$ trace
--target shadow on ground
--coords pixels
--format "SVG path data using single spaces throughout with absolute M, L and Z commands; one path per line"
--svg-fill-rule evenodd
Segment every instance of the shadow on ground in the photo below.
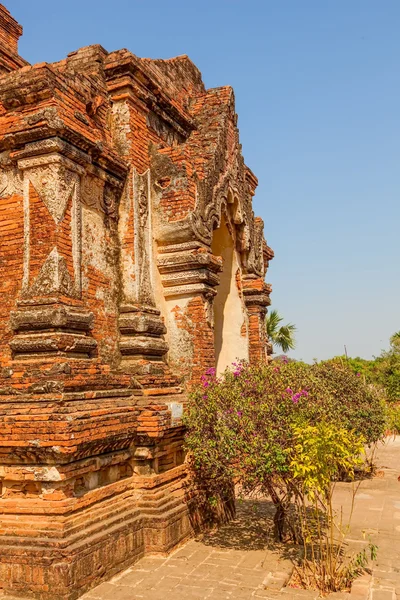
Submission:
M 273 519 L 275 512 L 275 506 L 269 499 L 237 499 L 236 504 L 236 516 L 228 523 L 200 535 L 197 539 L 207 546 L 245 551 L 258 550 L 278 551 L 282 558 L 294 558 L 298 553 L 299 548 L 290 543 L 278 543 L 274 537 L 274 524 Z

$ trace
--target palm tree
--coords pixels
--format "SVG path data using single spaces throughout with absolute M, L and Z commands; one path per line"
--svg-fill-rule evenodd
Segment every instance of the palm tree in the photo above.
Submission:
M 296 331 L 296 326 L 290 323 L 285 325 L 280 325 L 284 318 L 279 315 L 277 310 L 274 309 L 269 312 L 266 317 L 266 330 L 268 338 L 272 345 L 281 349 L 285 353 L 292 349 L 294 349 L 296 344 L 294 335 Z
M 395 351 L 400 351 L 400 331 L 396 331 L 390 338 L 390 342 L 391 348 Z

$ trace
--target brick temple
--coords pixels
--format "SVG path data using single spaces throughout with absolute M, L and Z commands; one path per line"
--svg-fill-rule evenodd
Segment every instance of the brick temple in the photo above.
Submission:
M 273 253 L 264 240 L 262 220 L 253 216 L 252 202 L 258 180 L 244 162 L 239 141 L 233 91 L 229 86 L 206 90 L 199 71 L 186 55 L 166 60 L 141 59 L 125 49 L 109 53 L 99 45 L 81 48 L 60 62 L 31 65 L 18 54 L 18 40 L 23 30 L 4 6 L 0 5 L 0 246 L 1 289 L 0 320 L 0 586 L 6 593 L 49 600 L 72 600 L 148 553 L 167 552 L 193 534 L 192 498 L 184 461 L 182 416 L 188 391 L 208 368 L 215 366 L 220 373 L 237 358 L 259 363 L 267 360 L 268 348 L 264 324 L 271 288 L 264 280 Z

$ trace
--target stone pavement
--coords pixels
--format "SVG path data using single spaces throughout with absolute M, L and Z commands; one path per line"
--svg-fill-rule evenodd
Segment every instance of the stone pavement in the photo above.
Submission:
M 380 471 L 374 479 L 362 481 L 357 493 L 351 528 L 348 538 L 352 541 L 352 545 L 362 546 L 370 540 L 378 546 L 377 560 L 372 569 L 371 595 L 373 600 L 400 600 L 400 435 L 395 438 L 388 439 L 385 445 L 379 448 L 377 459 L 377 464 Z M 348 504 L 350 484 L 339 484 L 336 496 L 336 502 L 343 504 Z
M 310 600 L 318 596 L 316 592 L 284 587 L 291 571 L 290 549 L 284 554 L 275 547 L 270 533 L 273 510 L 269 501 L 257 502 L 245 501 L 239 504 L 238 516 L 233 522 L 196 540 L 192 540 L 166 558 L 155 556 L 144 558 L 129 569 L 87 593 L 82 600 L 195 600 L 249 600 L 253 598 L 269 598 L 273 600 Z M 366 575 L 354 583 L 351 594 L 331 594 L 337 599 L 350 598 L 356 600 L 400 600 L 400 480 L 400 437 L 388 440 L 378 451 L 377 462 L 379 468 L 378 477 L 362 481 L 358 488 L 348 540 L 353 550 L 360 549 L 371 541 L 378 546 L 378 558 L 372 569 L 372 577 Z M 349 511 L 354 484 L 342 483 L 336 485 L 335 503 L 345 505 L 344 520 Z
M 224 600 L 249 600 L 253 598 L 269 598 L 273 600 L 310 600 L 317 597 L 316 592 L 283 587 L 291 572 L 290 550 L 285 556 L 276 549 L 270 536 L 272 509 L 270 503 L 245 501 L 240 504 L 236 520 L 214 532 L 189 542 L 166 558 L 154 556 L 144 558 L 129 569 L 87 593 L 83 600 Z M 369 540 L 378 545 L 378 559 L 373 567 L 372 576 L 363 577 L 354 583 L 351 594 L 332 594 L 336 599 L 367 600 L 400 600 L 400 481 L 400 436 L 379 447 L 377 462 L 380 472 L 374 479 L 362 481 L 357 492 L 349 540 L 350 546 L 356 550 L 368 544 Z M 354 484 L 339 483 L 335 492 L 335 502 L 349 508 Z
M 283 556 L 273 549 L 267 548 L 271 546 L 271 540 L 265 537 L 265 531 L 270 531 L 274 512 L 270 502 L 255 503 L 246 501 L 239 505 L 238 515 L 235 521 L 215 531 L 204 535 L 197 540 L 190 541 L 167 558 L 154 556 L 145 558 L 123 573 L 116 576 L 108 583 L 104 583 L 83 596 L 83 600 L 163 600 L 167 597 L 178 600 L 202 599 L 215 600 L 227 599 L 236 600 L 243 600 L 253 596 L 261 598 L 265 597 L 265 583 L 268 579 L 274 589 L 280 589 L 288 579 L 292 570 L 292 564 L 288 557 Z

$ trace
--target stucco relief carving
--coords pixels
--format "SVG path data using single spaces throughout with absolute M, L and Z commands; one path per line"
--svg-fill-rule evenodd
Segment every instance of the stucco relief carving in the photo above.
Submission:
M 23 194 L 23 177 L 16 167 L 16 166 L 11 163 L 8 151 L 0 153 L 0 197 L 8 197 L 14 194 L 21 195 Z
M 34 186 L 55 222 L 59 224 L 63 218 L 66 210 L 67 204 L 71 197 L 76 181 L 76 174 L 69 170 L 59 163 L 55 163 L 44 166 L 40 166 L 29 170 L 28 176 L 30 181 Z
M 215 294 L 214 290 L 210 290 L 205 295 L 206 302 L 205 306 L 206 320 L 209 327 L 213 329 L 214 327 L 215 321 L 214 304 L 214 300 Z
M 74 295 L 75 284 L 68 270 L 65 258 L 59 254 L 56 247 L 54 247 L 42 267 L 38 275 L 31 286 L 26 291 L 26 297 L 56 294 L 59 293 L 63 295 L 70 296 Z
M 112 130 L 113 140 L 116 148 L 121 155 L 126 155 L 129 151 L 130 117 L 130 113 L 128 105 L 125 101 L 119 101 L 112 104 Z
M 89 207 L 97 210 L 101 209 L 102 200 L 104 191 L 104 181 L 97 177 L 93 175 L 89 174 L 85 174 L 82 178 L 81 189 L 81 199 L 83 204 Z
M 117 214 L 118 203 L 120 195 L 120 190 L 109 183 L 107 181 L 104 186 L 104 191 L 100 203 L 100 207 L 103 212 L 109 216 L 115 218 Z
M 251 266 L 252 271 L 259 275 L 264 277 L 265 274 L 264 269 L 263 242 L 264 242 L 264 224 L 261 218 L 256 218 L 258 219 L 253 220 L 253 234 L 252 243 L 250 247 L 250 252 L 248 261 Z
M 164 155 L 153 153 L 152 176 L 154 199 L 155 236 L 159 244 L 168 245 L 172 242 L 181 243 L 195 240 L 207 246 L 211 244 L 214 230 L 220 226 L 222 212 L 227 213 L 227 220 L 235 230 L 234 235 L 237 250 L 241 256 L 243 267 L 247 272 L 262 276 L 264 272 L 262 244 L 262 223 L 256 224 L 252 207 L 252 191 L 247 180 L 247 170 L 242 156 L 237 132 L 234 146 L 228 148 L 228 128 L 225 124 L 219 137 L 214 156 L 206 176 L 201 178 L 197 175 L 194 164 L 192 177 L 196 185 L 195 208 L 179 221 L 169 221 L 162 208 L 162 196 L 170 194 L 172 190 L 188 188 L 181 183 L 188 180 L 187 174 L 183 173 L 172 160 Z M 165 187 L 158 184 L 159 181 L 169 181 Z
M 57 154 L 21 159 L 17 165 L 23 171 L 24 221 L 25 238 L 24 259 L 24 270 L 22 298 L 58 294 L 79 298 L 81 289 L 81 206 L 79 197 L 80 179 L 83 169 L 68 159 Z M 38 274 L 33 276 L 31 270 L 31 256 L 40 237 L 41 223 L 34 220 L 36 207 L 32 202 L 32 190 L 36 193 L 49 216 L 48 227 L 52 230 L 50 240 L 43 240 L 52 244 L 48 256 L 44 258 Z
M 121 205 L 120 220 L 120 234 L 123 241 L 128 234 L 129 243 L 124 243 L 122 254 L 123 302 L 120 306 L 119 327 L 121 335 L 119 345 L 121 356 L 126 368 L 137 375 L 148 373 L 162 373 L 165 366 L 161 359 L 168 350 L 168 346 L 163 337 L 166 332 L 165 326 L 156 305 L 152 277 L 152 247 L 153 243 L 151 223 L 150 196 L 151 192 L 149 171 L 141 174 L 134 170 L 132 195 L 128 192 L 124 201 Z M 148 362 L 147 366 L 137 361 L 144 357 Z M 133 238 L 129 235 L 130 230 L 134 232 Z
M 121 195 L 122 187 L 121 183 L 107 177 L 103 174 L 99 175 L 91 173 L 87 173 L 82 177 L 81 190 L 81 200 L 83 204 L 91 208 L 104 213 L 113 218 L 117 217 L 119 203 Z
M 149 306 L 155 306 L 155 301 L 151 278 L 150 255 L 152 246 L 151 223 L 150 210 L 149 206 L 150 200 L 150 174 L 148 170 L 147 172 L 141 175 L 135 172 L 134 177 L 134 195 L 135 243 L 134 241 L 135 249 L 136 291 L 136 301 Z

